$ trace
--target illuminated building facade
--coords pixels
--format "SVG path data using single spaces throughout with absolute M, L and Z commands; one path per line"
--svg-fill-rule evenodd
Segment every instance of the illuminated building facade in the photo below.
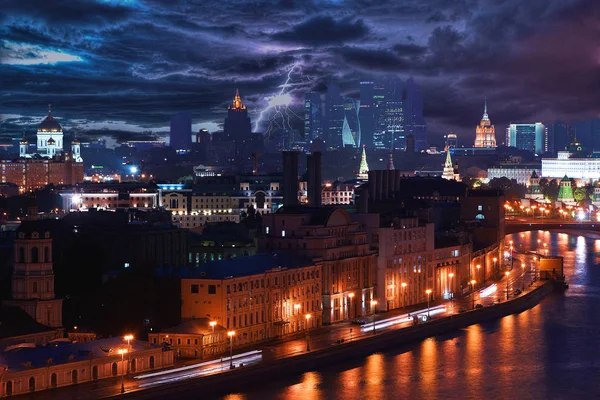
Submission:
M 361 159 L 357 176 L 358 179 L 364 180 L 368 180 L 369 167 L 368 166 L 366 155 L 366 148 L 363 144 Z
M 508 146 L 517 148 L 522 150 L 526 150 L 537 154 L 541 154 L 547 151 L 547 145 L 548 141 L 546 139 L 548 131 L 544 124 L 539 122 L 531 124 L 510 124 L 506 130 L 506 142 Z
M 356 148 L 360 146 L 361 140 L 361 128 L 359 118 L 360 102 L 348 97 L 344 97 L 344 118 L 342 130 L 342 147 L 352 147 Z
M 326 103 L 325 116 L 324 120 L 325 124 L 324 138 L 327 148 L 340 148 L 343 144 L 342 134 L 344 125 L 345 115 L 344 103 L 339 85 L 333 82 L 330 82 L 327 87 L 327 92 L 325 97 Z
M 182 228 L 195 228 L 211 222 L 239 222 L 242 214 L 252 207 L 259 213 L 264 215 L 273 212 L 282 204 L 283 194 L 280 188 L 280 177 L 260 176 L 230 176 L 226 177 L 214 177 L 214 183 L 199 183 L 190 188 L 186 188 L 182 185 L 160 184 L 159 205 L 164 207 L 172 213 L 173 224 Z
M 321 266 L 308 259 L 287 254 L 274 252 L 258 255 L 211 262 L 191 270 L 191 275 L 181 279 L 182 308 L 181 317 L 183 321 L 206 317 L 227 329 L 235 331 L 233 347 L 244 347 L 269 339 L 320 327 L 322 322 L 321 291 Z
M 330 324 L 371 314 L 375 311 L 371 303 L 375 295 L 375 275 L 376 255 L 369 247 L 366 231 L 361 230 L 359 223 L 352 221 L 348 213 L 340 208 L 326 207 L 285 206 L 277 212 L 263 217 L 264 235 L 263 244 L 268 251 L 292 253 L 311 258 L 313 262 L 322 266 L 322 280 L 323 324 Z
M 569 151 L 559 151 L 557 158 L 542 158 L 541 177 L 551 179 L 560 179 L 566 175 L 579 181 L 592 182 L 600 179 L 600 158 L 592 157 L 572 157 L 573 153 Z
M 175 356 L 178 358 L 207 358 L 224 353 L 229 349 L 227 331 L 222 325 L 216 323 L 216 320 L 211 326 L 211 319 L 203 317 L 187 321 L 177 326 L 163 330 L 159 333 L 149 333 L 148 338 L 149 342 L 154 345 L 158 344 L 162 345 L 167 344 L 175 350 Z
M 354 201 L 354 193 L 355 185 L 351 183 L 336 182 L 332 183 L 328 183 L 323 186 L 321 194 L 321 205 L 329 205 L 352 204 Z
M 496 142 L 495 127 L 491 122 L 488 115 L 487 110 L 487 99 L 484 105 L 484 113 L 479 125 L 476 128 L 476 136 L 474 144 L 474 148 L 496 148 L 497 146 Z
M 0 179 L 2 183 L 12 183 L 16 184 L 21 192 L 33 190 L 44 187 L 49 184 L 60 185 L 73 185 L 84 181 L 84 167 L 83 162 L 74 160 L 71 153 L 63 153 L 61 156 L 57 156 L 51 159 L 43 158 L 20 158 L 12 161 L 6 160 L 0 160 Z
M 48 115 L 47 116 L 38 127 L 37 134 L 37 153 L 46 157 L 52 157 L 61 154 L 63 151 L 63 128 L 53 117 L 51 111 L 51 105 L 49 105 Z
M 66 211 L 83 211 L 91 209 L 114 210 L 121 208 L 129 208 L 150 209 L 157 208 L 159 203 L 159 198 L 158 191 L 143 187 L 120 187 L 117 185 L 106 184 L 106 185 L 97 184 L 88 186 L 79 186 L 73 190 L 68 191 L 64 191 L 59 194 L 62 200 L 62 209 Z
M 420 224 L 418 218 L 403 218 L 394 221 L 385 227 L 380 227 L 373 236 L 374 246 L 378 249 L 377 264 L 377 287 L 378 309 L 385 311 L 427 301 L 425 290 L 434 288 L 435 282 L 435 270 L 432 265 L 428 263 L 428 255 L 434 251 L 434 223 Z
M 489 180 L 496 178 L 506 178 L 512 180 L 516 180 L 518 184 L 528 185 L 532 172 L 534 172 L 539 176 L 541 175 L 542 167 L 540 164 L 513 163 L 509 164 L 501 164 L 491 167 L 487 171 Z

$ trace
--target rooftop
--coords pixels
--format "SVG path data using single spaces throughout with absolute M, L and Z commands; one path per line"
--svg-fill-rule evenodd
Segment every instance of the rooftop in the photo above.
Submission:
M 88 342 L 72 343 L 56 342 L 44 347 L 28 348 L 20 348 L 6 352 L 0 353 L 0 365 L 7 365 L 10 372 L 36 368 L 46 367 L 50 361 L 53 365 L 88 360 L 95 358 L 108 357 L 117 355 L 117 349 L 127 347 L 127 342 L 121 337 L 101 339 Z M 156 345 L 152 345 L 146 342 L 135 340 L 131 340 L 132 352 L 145 350 L 151 348 L 159 348 L 162 346 Z
M 300 257 L 285 253 L 264 253 L 251 256 L 241 257 L 210 262 L 189 271 L 187 278 L 222 279 L 233 277 L 238 277 L 262 274 L 269 270 L 281 267 L 290 269 L 295 268 L 299 268 L 314 265 L 310 259 Z
M 32 318 L 25 311 L 18 307 L 6 306 L 0 306 L 0 339 L 1 339 L 39 333 L 53 331 L 54 329 L 41 324 L 37 322 Z
M 161 333 L 182 334 L 193 334 L 202 335 L 211 334 L 213 329 L 209 324 L 211 320 L 208 318 L 200 318 L 196 319 L 190 320 L 174 327 L 163 330 Z M 215 331 L 226 330 L 223 326 L 217 324 L 215 327 Z

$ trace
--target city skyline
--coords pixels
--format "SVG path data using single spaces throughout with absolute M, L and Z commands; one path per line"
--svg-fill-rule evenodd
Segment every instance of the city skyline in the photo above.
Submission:
M 486 1 L 454 3 L 450 5 L 410 3 L 356 7 L 350 2 L 323 2 L 234 6 L 227 2 L 211 5 L 177 6 L 151 2 L 96 2 L 51 8 L 44 4 L 9 2 L 2 17 L 2 88 L 0 134 L 4 140 L 33 130 L 45 116 L 46 105 L 52 102 L 64 127 L 90 137 L 110 137 L 120 140 L 143 138 L 145 130 L 166 137 L 171 117 L 179 112 L 192 112 L 194 133 L 204 126 L 212 131 L 221 129 L 227 106 L 237 87 L 248 108 L 252 124 L 289 77 L 289 98 L 294 111 L 303 116 L 304 94 L 312 90 L 324 94 L 326 82 L 333 77 L 340 83 L 342 95 L 359 99 L 359 82 L 396 74 L 404 83 L 411 75 L 421 87 L 429 140 L 441 142 L 443 135 L 453 131 L 467 144 L 474 138 L 473 125 L 480 119 L 482 99 L 487 96 L 491 115 L 500 133 L 508 123 L 569 121 L 597 116 L 598 103 L 593 91 L 598 63 L 593 31 L 599 7 L 591 1 L 557 2 L 510 2 L 498 5 Z M 304 121 L 296 121 L 300 133 Z M 539 22 L 532 28 L 531 17 Z

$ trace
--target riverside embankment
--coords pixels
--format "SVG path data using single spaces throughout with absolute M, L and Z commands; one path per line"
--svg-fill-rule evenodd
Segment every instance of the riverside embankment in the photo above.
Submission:
M 549 282 L 536 284 L 531 290 L 513 299 L 488 307 L 446 317 L 434 319 L 426 323 L 395 330 L 381 332 L 372 336 L 311 352 L 259 364 L 201 378 L 128 393 L 114 397 L 129 399 L 161 399 L 165 398 L 196 399 L 200 393 L 205 398 L 248 388 L 253 385 L 262 385 L 279 378 L 320 368 L 327 365 L 340 363 L 352 359 L 367 356 L 375 352 L 393 349 L 431 337 L 461 329 L 471 325 L 501 318 L 508 315 L 519 313 L 535 306 L 546 296 L 553 291 L 553 284 Z

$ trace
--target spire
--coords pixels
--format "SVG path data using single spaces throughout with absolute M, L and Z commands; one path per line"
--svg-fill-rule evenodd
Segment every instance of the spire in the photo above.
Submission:
M 238 110 L 245 109 L 245 105 L 244 107 L 239 94 L 239 89 L 236 89 L 236 93 L 233 101 L 231 109 Z
M 393 154 L 391 151 L 389 154 L 389 159 L 387 167 L 388 170 L 395 170 L 395 168 L 393 160 Z
M 446 147 L 446 159 L 443 170 L 442 177 L 443 178 L 449 180 L 457 180 L 456 178 L 454 167 L 452 162 L 450 148 Z
M 484 104 L 484 113 L 482 119 L 486 121 L 490 119 L 489 118 L 487 111 L 487 97 L 485 97 Z

